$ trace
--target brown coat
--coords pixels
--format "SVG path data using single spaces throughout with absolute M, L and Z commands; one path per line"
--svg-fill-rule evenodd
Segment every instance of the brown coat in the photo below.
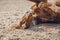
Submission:
M 29 1 L 33 1 L 37 4 L 35 6 L 34 4 L 31 8 L 33 11 L 34 9 L 34 12 L 28 15 L 29 14 L 24 15 L 19 25 L 19 26 L 14 27 L 17 28 L 21 29 L 22 27 L 22 29 L 29 28 L 33 23 L 34 20 L 35 24 L 38 24 L 42 22 L 42 23 L 49 22 L 54 22 L 59 23 L 60 21 L 60 11 L 58 12 L 56 12 L 50 8 L 51 6 L 51 5 L 47 3 L 43 3 L 41 7 L 42 8 L 38 7 L 39 3 L 37 6 L 38 1 L 40 4 L 41 0 L 31 0 Z M 43 2 L 44 0 L 41 1 Z M 29 13 L 28 11 L 27 13 Z M 24 28 L 23 26 L 24 24 Z M 46 0 L 46 1 L 47 1 L 48 0 Z M 26 16 L 27 15 L 29 16 Z

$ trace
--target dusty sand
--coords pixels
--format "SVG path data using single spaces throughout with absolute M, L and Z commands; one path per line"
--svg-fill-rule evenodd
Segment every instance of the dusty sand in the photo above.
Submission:
M 42 24 L 31 27 L 28 29 L 23 30 L 15 29 L 11 29 L 10 26 L 14 24 L 19 24 L 20 21 L 22 17 L 25 13 L 26 11 L 30 9 L 30 8 L 34 3 L 24 0 L 0 0 L 0 40 L 60 40 L 60 24 Z

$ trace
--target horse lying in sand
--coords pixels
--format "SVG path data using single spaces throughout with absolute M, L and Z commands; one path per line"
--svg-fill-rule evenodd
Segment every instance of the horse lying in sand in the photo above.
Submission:
M 37 1 L 38 0 L 32 0 L 35 2 L 36 4 L 31 7 L 31 10 L 33 11 L 27 11 L 25 15 L 23 16 L 22 20 L 21 20 L 19 25 L 12 26 L 12 28 L 19 29 L 26 29 L 30 27 L 32 25 L 37 25 L 37 24 L 49 22 L 60 23 L 60 10 L 57 11 L 53 10 L 52 6 L 54 5 L 47 3 L 47 0 L 45 1 L 40 1 L 39 3 L 39 0 Z M 31 0 L 29 0 L 31 1 L 33 1 Z

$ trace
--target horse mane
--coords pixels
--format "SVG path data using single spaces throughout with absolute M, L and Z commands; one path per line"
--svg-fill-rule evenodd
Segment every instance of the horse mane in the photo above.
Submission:
M 38 5 L 40 2 L 44 2 L 47 3 L 47 0 L 27 0 L 35 3 Z

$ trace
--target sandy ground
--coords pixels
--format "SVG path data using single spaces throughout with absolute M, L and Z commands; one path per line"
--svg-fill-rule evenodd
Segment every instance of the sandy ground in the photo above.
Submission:
M 42 24 L 31 27 L 28 29 L 23 30 L 15 29 L 11 29 L 10 26 L 14 24 L 18 24 L 20 21 L 22 17 L 27 10 L 29 10 L 29 9 L 34 3 L 24 0 L 0 0 L 0 40 L 60 40 L 60 24 Z

